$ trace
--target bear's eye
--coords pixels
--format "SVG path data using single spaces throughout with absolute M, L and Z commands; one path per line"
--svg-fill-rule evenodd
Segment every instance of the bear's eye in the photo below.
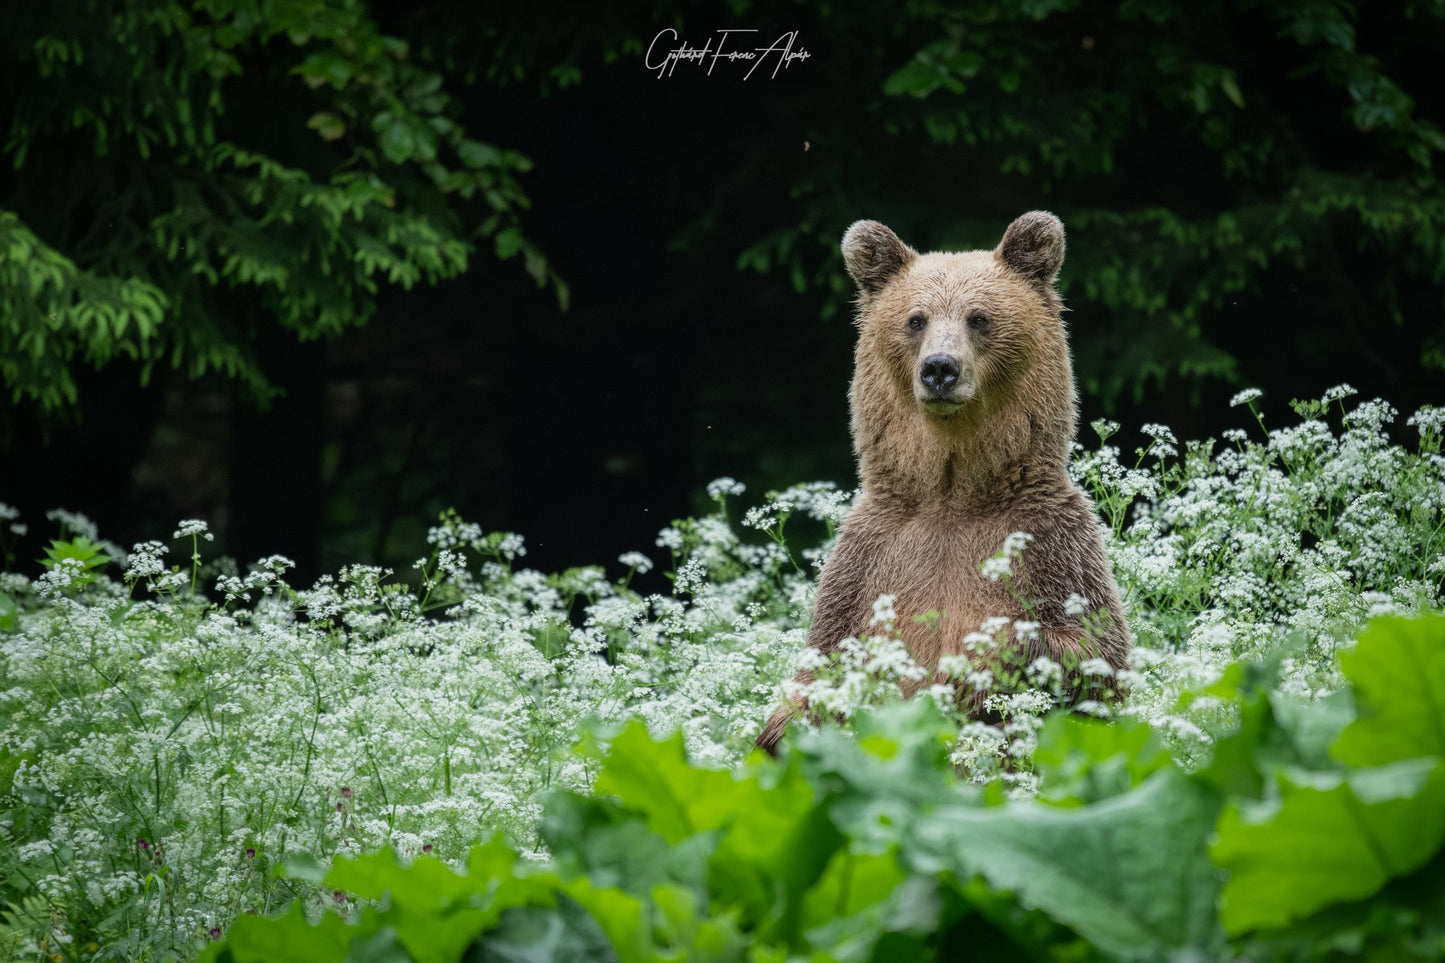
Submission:
M 992 322 L 990 318 L 981 311 L 976 311 L 969 315 L 967 323 L 970 330 L 980 333 L 986 333 L 992 328 Z
M 908 325 L 911 332 L 921 332 L 927 325 L 927 319 L 919 313 L 909 318 Z

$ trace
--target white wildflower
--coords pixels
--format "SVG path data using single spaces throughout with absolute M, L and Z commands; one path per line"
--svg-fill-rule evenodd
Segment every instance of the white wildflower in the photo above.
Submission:
M 649 557 L 639 551 L 629 551 L 619 556 L 618 562 L 628 568 L 633 569 L 640 574 L 645 574 L 651 571 L 653 567 L 653 562 Z
M 738 496 L 743 494 L 746 489 L 744 485 L 731 477 L 724 476 L 716 479 L 709 483 L 706 488 L 709 497 L 714 500 L 721 500 L 728 496 Z
M 192 519 L 181 521 L 171 537 L 177 539 L 195 536 L 203 536 L 206 541 L 212 541 L 214 537 L 210 531 L 207 523 L 203 520 Z
M 870 624 L 876 626 L 885 626 L 890 627 L 895 623 L 897 616 L 894 608 L 895 596 L 885 594 L 878 596 L 873 605 L 873 612 Z

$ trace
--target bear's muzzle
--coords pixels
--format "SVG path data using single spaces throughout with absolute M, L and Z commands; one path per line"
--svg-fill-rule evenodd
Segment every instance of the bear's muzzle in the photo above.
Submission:
M 976 387 L 972 366 L 966 364 L 955 355 L 944 353 L 933 353 L 924 358 L 920 365 L 915 386 L 915 397 L 931 412 L 937 414 L 950 414 L 973 397 Z

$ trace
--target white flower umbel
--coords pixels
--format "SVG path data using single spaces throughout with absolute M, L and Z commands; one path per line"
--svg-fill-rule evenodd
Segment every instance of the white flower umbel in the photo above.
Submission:
M 909 693 L 926 693 L 950 711 L 960 733 L 951 758 L 967 780 L 1000 779 L 1011 796 L 1033 791 L 1030 755 L 1041 718 L 1057 700 L 1060 672 L 1047 663 L 1016 664 L 1012 619 L 996 618 L 948 646 L 958 653 L 921 667 L 888 628 L 888 605 L 864 638 L 847 641 L 830 661 L 805 645 L 817 571 L 853 493 L 810 484 L 770 496 L 742 530 L 717 510 L 663 530 L 673 588 L 646 597 L 592 566 L 554 576 L 518 567 L 521 544 L 448 516 L 432 532 L 418 588 L 379 567 L 353 564 L 307 588 L 288 585 L 289 567 L 277 558 L 243 575 L 204 564 L 192 595 L 189 571 L 167 571 L 165 547 L 141 542 L 126 562 L 88 571 L 73 560 L 42 574 L 0 573 L 0 589 L 17 603 L 0 652 L 0 737 L 16 759 L 12 792 L 39 807 L 28 821 L 8 823 L 12 859 L 59 919 L 144 919 L 150 956 L 191 953 L 195 935 L 245 912 L 267 912 L 291 891 L 276 869 L 301 850 L 322 858 L 391 846 L 459 862 L 474 842 L 495 830 L 540 853 L 536 827 L 544 789 L 589 787 L 593 764 L 569 752 L 584 724 L 644 720 L 657 736 L 679 730 L 694 757 L 725 765 L 742 760 L 779 697 L 807 696 L 824 722 Z M 1200 765 L 1240 720 L 1230 700 L 1204 695 L 1234 661 L 1266 657 L 1280 669 L 1274 698 L 1317 699 L 1340 689 L 1338 655 L 1374 611 L 1414 612 L 1445 602 L 1445 466 L 1441 409 L 1416 411 L 1405 447 L 1388 437 L 1394 409 L 1370 402 L 1340 414 L 1348 397 L 1338 390 L 1305 405 L 1296 424 L 1267 431 L 1256 423 L 1211 442 L 1185 442 L 1176 457 L 1123 462 L 1112 445 L 1077 451 L 1071 471 L 1096 502 L 1136 646 L 1125 670 L 1092 658 L 1076 667 L 1091 691 L 1125 691 L 1121 703 L 1084 702 L 1077 711 L 1145 720 L 1184 766 Z M 1090 600 L 1057 599 L 1071 616 L 1089 616 Z M 1000 557 L 1028 561 L 1027 540 L 1014 539 Z M 810 519 L 811 544 L 786 529 L 801 514 Z M 799 668 L 815 674 L 810 686 L 791 683 Z M 983 704 L 995 725 L 968 719 Z M 642 571 L 642 559 L 623 554 L 621 564 Z M 163 900 L 146 875 L 167 882 Z

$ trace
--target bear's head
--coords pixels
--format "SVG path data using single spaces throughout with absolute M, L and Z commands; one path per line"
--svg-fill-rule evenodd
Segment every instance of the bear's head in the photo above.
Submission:
M 1013 221 L 994 250 L 919 254 L 878 221 L 858 221 L 848 229 L 841 245 L 847 269 L 857 286 L 859 337 L 852 394 L 853 428 L 865 489 L 886 475 L 932 473 L 924 448 L 945 457 L 942 479 L 916 479 L 922 484 L 952 485 L 957 471 L 995 475 L 1024 460 L 1066 464 L 1075 426 L 1076 398 L 1060 299 L 1054 287 L 1066 250 L 1063 225 L 1053 214 L 1033 211 Z

